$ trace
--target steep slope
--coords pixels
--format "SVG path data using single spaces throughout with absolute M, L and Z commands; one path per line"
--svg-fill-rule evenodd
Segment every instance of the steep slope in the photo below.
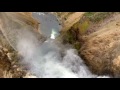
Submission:
M 120 76 L 120 57 L 119 59 L 120 55 L 120 14 L 117 15 L 109 22 L 104 26 L 103 26 L 100 28 L 95 32 L 87 36 L 86 37 L 85 42 L 82 46 L 80 52 L 81 55 L 85 60 L 87 64 L 94 73 L 101 74 L 109 74 L 113 75 L 117 77 Z
M 58 18 L 58 19 L 61 23 L 63 28 L 62 29 L 61 31 L 66 31 L 70 29 L 73 25 L 79 21 L 85 12 L 55 12 L 52 14 L 55 14 Z
M 37 20 L 33 19 L 33 16 L 32 18 L 31 13 L 27 12 L 29 13 L 25 12 L 26 13 L 20 12 L 1 12 L 0 15 L 0 30 L 1 30 L 3 34 L 6 38 L 12 47 L 16 50 L 17 48 L 17 43 L 18 39 L 21 39 L 24 35 L 25 37 L 27 33 L 25 32 L 30 32 L 34 34 L 35 34 L 36 38 L 40 39 L 38 40 L 42 39 L 43 36 L 41 34 L 40 36 L 39 23 Z
M 34 33 L 35 34 L 37 38 L 41 40 L 43 37 L 44 36 L 40 35 L 40 34 L 39 30 L 40 31 L 38 26 L 39 22 L 36 20 L 32 18 L 31 13 L 27 12 L 1 12 L 0 15 L 0 78 L 23 78 L 25 75 L 26 79 L 28 77 L 34 77 L 32 76 L 28 73 L 27 73 L 26 69 L 26 65 L 22 66 L 19 61 L 20 57 L 21 58 L 20 54 L 16 51 L 14 50 L 17 50 L 18 36 L 21 40 L 23 38 L 23 34 L 25 36 L 27 31 L 30 32 Z M 30 36 L 27 35 L 27 38 L 31 39 L 29 38 L 32 36 L 28 35 Z

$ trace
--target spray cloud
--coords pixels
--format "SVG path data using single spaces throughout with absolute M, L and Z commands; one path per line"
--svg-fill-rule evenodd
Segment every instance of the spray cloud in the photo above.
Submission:
M 62 55 L 61 48 L 56 45 L 58 44 L 55 44 L 54 40 L 50 39 L 48 39 L 43 43 L 40 46 L 39 42 L 35 36 L 33 36 L 33 34 L 29 32 L 26 33 L 28 34 L 23 33 L 25 34 L 22 39 L 21 37 L 18 41 L 17 48 L 20 53 L 21 51 L 22 56 L 24 57 L 22 61 L 23 63 L 27 63 L 29 66 L 30 72 L 36 75 L 37 77 L 42 78 L 88 78 L 97 77 L 97 76 L 92 74 L 88 69 L 86 65 L 85 65 L 83 61 L 78 55 L 76 50 L 74 49 L 70 49 L 64 50 L 64 55 Z M 35 41 L 37 42 L 34 42 Z

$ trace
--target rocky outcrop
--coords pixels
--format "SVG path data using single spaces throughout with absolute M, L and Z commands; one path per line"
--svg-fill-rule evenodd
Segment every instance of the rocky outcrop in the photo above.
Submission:
M 27 67 L 25 64 L 24 66 L 20 63 L 21 61 L 20 62 L 21 59 L 19 58 L 23 58 L 19 55 L 19 53 L 15 51 L 10 49 L 9 47 L 9 49 L 6 47 L 4 47 L 0 45 L 0 78 L 38 78 L 36 76 L 31 74 L 27 69 Z M 0 43 L 1 45 L 1 41 Z
M 0 22 L 2 26 L 4 24 L 3 19 L 5 19 L 5 18 L 9 20 L 9 19 L 13 19 L 11 20 L 22 24 L 27 24 L 34 27 L 34 31 L 35 30 L 39 32 L 40 30 L 39 29 L 39 25 L 40 23 L 32 17 L 32 13 L 30 12 L 1 12 L 0 15 L 0 21 L 2 22 Z
M 9 60 L 6 54 L 8 51 L 7 49 L 3 48 L 0 46 L 0 77 L 3 77 L 3 71 L 8 71 L 9 70 L 11 65 Z
M 70 29 L 73 25 L 79 21 L 85 12 L 52 12 L 53 14 L 57 16 L 59 21 L 61 22 L 62 26 L 63 27 L 61 31 L 66 31 Z
M 33 34 L 33 36 L 34 36 L 39 40 L 43 39 L 43 37 L 40 32 L 39 27 L 39 22 L 32 17 L 32 13 L 28 12 L 1 12 L 0 15 L 0 30 L 1 30 L 3 34 L 6 38 L 12 47 L 16 50 L 17 50 L 17 45 L 18 39 L 23 39 L 21 38 L 27 37 L 27 38 L 31 37 L 31 35 L 27 35 L 28 32 Z
M 84 59 L 86 63 L 94 73 L 101 74 L 110 74 L 116 77 L 120 77 L 120 14 L 116 15 L 118 16 L 115 16 L 113 20 L 112 20 L 104 26 L 102 27 L 97 31 L 93 33 L 88 36 L 86 36 L 84 40 L 85 40 L 85 42 L 82 46 L 80 50 L 80 54 L 83 59 Z
M 4 47 L 0 46 L 0 78 L 19 78 L 25 76 L 26 72 L 25 71 L 21 69 L 20 65 L 18 63 L 17 52 L 11 51 L 8 49 Z
M 45 39 L 41 34 L 38 26 L 39 22 L 36 20 L 32 18 L 32 13 L 26 12 L 22 13 L 24 12 L 1 12 L 0 15 L 0 78 L 32 78 L 36 76 L 31 75 L 27 70 L 26 65 L 22 66 L 19 61 L 21 57 L 17 51 L 17 48 L 18 38 L 23 39 L 25 37 L 29 40 L 32 34 L 26 34 L 29 33 L 33 33 L 34 36 L 39 40 L 40 40 L 44 41 Z

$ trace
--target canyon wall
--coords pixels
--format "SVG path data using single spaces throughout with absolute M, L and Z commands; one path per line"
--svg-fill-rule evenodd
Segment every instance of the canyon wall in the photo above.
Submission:
M 50 12 L 52 13 L 58 17 L 58 19 L 62 25 L 62 27 L 63 27 L 61 31 L 66 31 L 70 29 L 73 25 L 79 21 L 85 12 Z
M 25 34 L 27 31 L 31 32 L 39 39 L 40 39 L 44 36 L 41 35 L 39 25 L 40 23 L 32 17 L 32 13 L 30 12 L 1 12 L 0 15 L 0 29 L 2 32 L 2 33 L 6 38 L 10 44 L 15 50 L 16 48 L 17 37 L 18 38 L 22 38 L 21 36 Z

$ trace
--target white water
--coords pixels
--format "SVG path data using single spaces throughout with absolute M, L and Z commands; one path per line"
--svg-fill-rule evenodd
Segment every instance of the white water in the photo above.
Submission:
M 17 48 L 18 50 L 24 58 L 23 57 L 22 63 L 25 63 L 29 65 L 30 72 L 40 78 L 98 78 L 96 77 L 103 78 L 107 78 L 107 76 L 100 76 L 94 75 L 92 74 L 84 63 L 83 61 L 78 55 L 76 50 L 71 48 L 62 50 L 64 49 L 61 46 L 60 44 L 59 46 L 55 43 L 53 39 L 49 39 L 44 42 L 40 46 L 39 43 L 34 43 L 34 40 L 38 41 L 37 40 L 33 35 L 32 33 L 27 32 L 27 34 L 22 37 L 24 38 L 19 38 Z M 29 36 L 32 36 L 32 38 L 29 38 Z
M 64 55 L 62 56 L 61 54 L 63 53 L 59 50 L 62 48 L 60 48 L 55 44 L 53 40 L 48 40 L 41 45 L 42 46 L 37 47 L 29 40 L 20 40 L 18 44 L 18 49 L 21 53 L 22 51 L 22 56 L 25 58 L 21 61 L 24 63 L 30 64 L 29 65 L 30 69 L 29 67 L 31 73 L 35 74 L 37 77 L 46 78 L 95 78 L 99 76 L 95 75 L 92 74 L 84 63 L 82 59 L 78 56 L 75 49 L 69 49 L 64 51 Z M 106 75 L 105 77 L 107 77 Z
M 32 73 L 38 77 L 47 78 L 94 78 L 98 77 L 97 75 L 93 75 L 89 70 L 87 66 L 85 65 L 83 61 L 78 55 L 76 50 L 71 48 L 69 48 L 63 45 L 59 45 L 54 42 L 55 36 L 56 38 L 56 33 L 54 33 L 60 31 L 58 30 L 59 26 L 55 26 L 59 24 L 51 24 L 52 22 L 50 23 L 51 26 L 48 24 L 42 24 L 44 29 L 43 31 L 46 30 L 44 33 L 46 36 L 51 37 L 51 40 L 49 37 L 44 43 L 40 44 L 35 35 L 35 32 L 33 35 L 32 29 L 30 26 L 17 28 L 19 27 L 13 25 L 16 25 L 8 19 L 10 18 L 4 18 L 5 24 L 4 22 L 5 28 L 6 30 L 3 31 L 5 35 L 11 43 L 13 47 L 17 47 L 17 49 L 21 55 L 23 56 L 23 60 L 22 58 L 21 63 L 27 64 L 31 73 Z M 13 43 L 15 39 L 15 44 L 13 44 Z M 44 14 L 40 14 L 43 15 L 44 17 Z M 46 26 L 47 28 L 44 27 Z M 64 47 L 65 49 L 62 48 Z M 102 77 L 104 76 L 99 76 Z M 48 29 L 48 25 L 49 27 Z M 14 35 L 14 39 L 13 37 Z M 105 77 L 107 77 L 106 75 Z

